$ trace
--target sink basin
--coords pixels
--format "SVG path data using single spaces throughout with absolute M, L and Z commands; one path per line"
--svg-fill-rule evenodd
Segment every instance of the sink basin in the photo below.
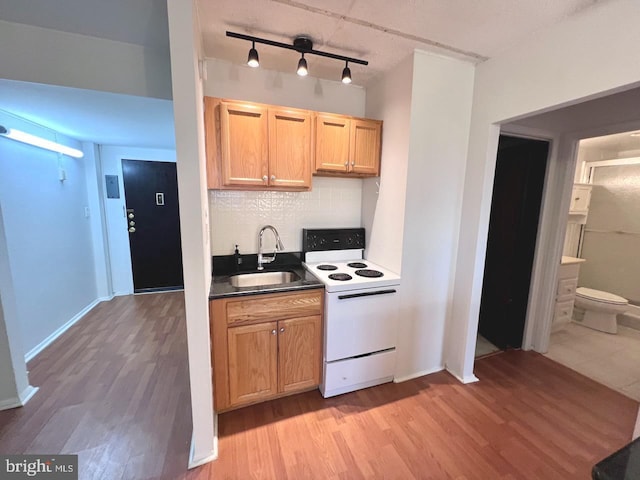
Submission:
M 288 271 L 268 271 L 270 272 L 265 272 L 242 274 L 237 274 L 230 277 L 229 282 L 233 287 L 252 287 L 261 286 L 290 283 L 301 279 L 296 273 Z

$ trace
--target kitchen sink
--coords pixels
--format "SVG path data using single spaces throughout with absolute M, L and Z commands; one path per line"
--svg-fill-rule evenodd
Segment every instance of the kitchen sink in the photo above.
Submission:
M 241 274 L 232 275 L 229 280 L 229 283 L 234 287 L 251 287 L 271 285 L 291 283 L 300 280 L 300 277 L 296 273 L 288 271 L 268 271 L 270 272 L 265 272 Z

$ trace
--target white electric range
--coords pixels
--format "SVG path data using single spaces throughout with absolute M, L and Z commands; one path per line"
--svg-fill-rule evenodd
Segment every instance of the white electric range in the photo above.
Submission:
M 364 229 L 303 229 L 303 251 L 305 268 L 325 284 L 325 308 L 323 364 L 323 379 L 320 390 L 325 398 L 392 381 L 394 376 L 396 335 L 400 276 L 389 270 L 362 258 L 364 249 Z

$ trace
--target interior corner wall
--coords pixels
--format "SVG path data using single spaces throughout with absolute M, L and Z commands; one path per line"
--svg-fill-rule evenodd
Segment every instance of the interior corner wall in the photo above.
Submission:
M 4 138 L 0 138 L 0 201 L 3 211 L 5 232 L 16 302 L 18 321 L 21 328 L 23 348 L 27 356 L 97 299 L 90 222 L 85 216 L 87 196 L 84 161 Z M 14 116 L 0 112 L 0 124 L 78 147 L 79 143 Z M 59 169 L 63 169 L 67 178 L 63 181 L 59 180 Z
M 22 336 L 18 322 L 18 318 L 15 295 L 12 278 L 2 212 L 2 203 L 0 200 L 0 410 L 15 407 L 21 404 L 20 398 L 29 387 L 26 365 L 22 343 Z
M 111 285 L 109 295 L 124 295 L 133 294 L 134 290 L 128 231 L 126 215 L 126 201 L 124 188 L 122 164 L 122 159 L 172 162 L 176 162 L 176 151 L 172 150 L 122 146 L 102 145 L 99 147 L 100 165 L 100 175 L 98 191 L 104 203 L 104 216 L 108 242 L 108 254 L 110 269 Z M 118 179 L 119 198 L 107 198 L 105 183 L 105 175 L 115 175 Z
M 443 346 L 445 330 L 451 311 L 455 266 L 468 138 L 469 134 L 475 68 L 472 63 L 417 51 L 414 57 L 411 103 L 410 138 L 408 158 L 402 251 L 402 285 L 400 296 L 400 321 L 398 341 L 397 377 L 410 377 L 443 369 Z
M 494 173 L 500 124 L 513 119 L 575 103 L 636 86 L 640 81 L 640 63 L 627 60 L 637 54 L 635 47 L 640 41 L 640 31 L 636 27 L 636 19 L 640 17 L 640 4 L 633 0 L 614 0 L 588 8 L 564 21 L 538 32 L 528 40 L 513 46 L 507 51 L 477 66 L 469 144 L 464 185 L 464 195 L 455 280 L 453 311 L 445 348 L 445 361 L 449 369 L 461 378 L 472 377 L 475 342 L 476 338 Z M 559 217 L 548 220 L 552 222 L 562 221 Z
M 167 99 L 171 99 L 171 76 L 168 52 L 158 51 L 131 44 L 0 20 L 0 44 L 4 46 L 0 51 L 0 78 L 141 96 Z
M 181 233 L 185 294 L 185 305 L 193 434 L 189 464 L 190 468 L 215 459 L 217 455 L 216 418 L 213 409 L 213 398 L 208 303 L 208 294 L 211 278 L 211 261 L 207 196 L 203 101 L 203 88 L 199 73 L 199 62 L 202 50 L 201 40 L 202 36 L 195 0 L 167 0 L 168 10 L 175 126 Z
M 402 248 L 404 225 L 404 218 L 411 123 L 411 99 L 413 80 L 414 58 L 413 53 L 367 88 L 366 105 L 366 116 L 383 120 L 381 160 L 381 173 L 379 178 L 371 178 L 363 180 L 362 207 L 362 222 L 366 232 L 366 246 L 365 257 L 371 261 L 400 274 L 402 265 Z

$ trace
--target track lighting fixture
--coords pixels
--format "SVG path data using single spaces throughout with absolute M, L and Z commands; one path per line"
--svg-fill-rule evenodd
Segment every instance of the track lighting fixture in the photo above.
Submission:
M 308 68 L 306 60 L 304 57 L 304 53 L 302 53 L 302 55 L 298 63 L 297 72 L 298 76 L 307 76 L 308 74 Z
M 313 49 L 313 42 L 308 37 L 300 36 L 295 38 L 292 45 L 233 32 L 227 31 L 226 36 L 246 40 L 252 42 L 252 46 L 249 52 L 247 64 L 252 67 L 259 67 L 258 51 L 255 48 L 255 43 L 259 43 L 263 44 L 296 51 L 300 53 L 301 57 L 298 62 L 297 74 L 305 77 L 308 73 L 308 65 L 304 54 L 309 54 L 321 56 L 346 62 L 342 74 L 342 82 L 346 84 L 351 83 L 352 78 L 349 66 L 349 62 L 367 66 L 367 61 L 335 54 L 325 52 Z
M 255 48 L 255 42 L 252 42 L 252 47 L 249 52 L 248 57 L 247 65 L 254 68 L 259 67 L 259 58 L 257 50 Z
M 342 83 L 346 84 L 350 84 L 352 80 L 351 77 L 351 72 L 349 67 L 348 66 L 348 61 L 347 61 L 343 70 L 342 75 Z

